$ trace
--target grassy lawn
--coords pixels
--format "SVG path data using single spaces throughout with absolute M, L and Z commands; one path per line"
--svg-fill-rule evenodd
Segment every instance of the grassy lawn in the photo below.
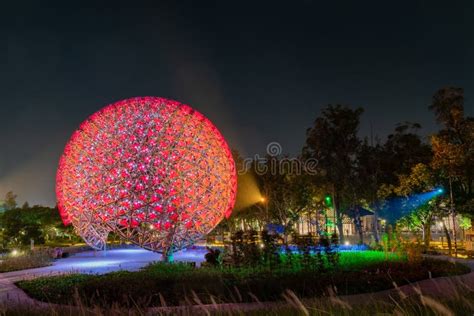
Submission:
M 288 288 L 299 297 L 315 297 L 328 294 L 328 288 L 339 295 L 369 292 L 393 288 L 393 281 L 399 285 L 428 278 L 430 274 L 434 277 L 468 273 L 470 269 L 462 265 L 439 260 L 425 259 L 409 263 L 404 256 L 388 255 L 382 252 L 369 251 L 341 253 L 340 262 L 337 267 L 326 266 L 323 270 L 310 269 L 295 265 L 291 267 L 285 266 L 285 260 L 277 267 L 214 268 L 210 267 L 196 269 L 184 264 L 172 264 L 154 263 L 137 272 L 120 271 L 102 275 L 86 275 L 74 274 L 62 276 L 44 277 L 33 280 L 19 282 L 18 285 L 33 297 L 43 301 L 62 304 L 78 302 L 90 306 L 98 305 L 105 306 L 116 304 L 128 307 L 139 306 L 161 306 L 165 301 L 167 305 L 180 305 L 219 302 L 249 302 L 257 300 L 268 301 L 281 300 L 282 295 Z
M 0 273 L 21 270 L 29 269 L 47 266 L 51 265 L 51 260 L 47 254 L 42 252 L 34 252 L 30 253 L 15 255 L 8 255 L 0 259 Z

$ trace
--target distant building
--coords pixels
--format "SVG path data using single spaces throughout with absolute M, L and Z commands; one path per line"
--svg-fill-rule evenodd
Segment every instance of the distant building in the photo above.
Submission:
M 292 226 L 292 231 L 296 232 L 300 235 L 306 235 L 310 234 L 316 236 L 323 232 L 338 233 L 337 222 L 333 209 L 327 209 L 323 210 L 307 212 L 302 213 Z M 358 212 L 358 216 L 350 212 L 342 217 L 342 227 L 346 241 L 347 242 L 356 244 L 360 242 L 359 227 L 362 232 L 365 243 L 369 243 L 374 233 L 375 218 L 372 211 L 359 207 Z M 258 221 L 247 220 L 242 217 L 237 223 L 236 229 L 246 230 L 253 229 L 259 231 L 263 229 Z M 276 224 L 268 224 L 266 229 L 280 233 L 284 232 L 284 226 Z M 385 230 L 385 220 L 379 217 L 377 220 L 377 230 L 381 235 Z M 356 225 L 356 218 L 360 218 L 360 223 Z
M 301 235 L 305 235 L 310 233 L 314 235 L 318 235 L 318 232 L 325 231 L 338 233 L 335 216 L 330 209 L 327 213 L 317 216 L 314 214 L 307 214 L 300 216 L 299 220 L 296 222 L 293 229 Z M 344 215 L 342 219 L 344 235 L 347 241 L 357 243 L 359 238 L 358 230 L 354 218 Z M 373 235 L 375 220 L 373 213 L 364 212 L 364 213 L 360 215 L 360 228 L 362 231 L 366 242 L 370 241 L 368 238 Z M 378 218 L 378 231 L 383 233 L 385 222 L 385 220 Z

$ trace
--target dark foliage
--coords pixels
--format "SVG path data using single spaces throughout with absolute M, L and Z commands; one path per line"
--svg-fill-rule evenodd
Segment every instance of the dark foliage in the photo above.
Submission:
M 262 252 L 262 258 L 263 264 L 269 267 L 274 267 L 280 264 L 280 259 L 278 242 L 279 236 L 276 234 L 270 234 L 267 230 L 263 230 L 261 234 L 262 243 L 263 247 Z
M 211 294 L 217 302 L 225 301 L 230 302 L 253 301 L 252 294 L 262 300 L 278 300 L 286 289 L 291 289 L 300 297 L 308 297 L 325 295 L 328 287 L 337 288 L 340 295 L 374 291 L 391 288 L 394 281 L 399 285 L 427 278 L 430 273 L 434 277 L 465 273 L 470 270 L 465 266 L 444 261 L 426 259 L 416 263 L 410 263 L 405 261 L 393 262 L 388 261 L 370 265 L 362 269 L 340 269 L 324 273 L 317 273 L 313 271 L 289 269 L 261 269 L 257 268 L 231 269 L 202 268 L 197 270 L 183 264 L 156 264 L 138 272 L 116 272 L 103 275 L 68 275 L 42 278 L 19 282 L 18 285 L 35 298 L 54 303 L 73 303 L 76 290 L 82 301 L 89 305 L 109 306 L 113 304 L 148 306 L 161 305 L 160 295 L 170 305 L 197 303 L 193 298 L 197 297 L 202 303 L 210 303 Z
M 205 256 L 206 263 L 212 266 L 217 266 L 220 264 L 219 259 L 221 252 L 219 249 L 214 249 L 207 247 L 208 252 Z

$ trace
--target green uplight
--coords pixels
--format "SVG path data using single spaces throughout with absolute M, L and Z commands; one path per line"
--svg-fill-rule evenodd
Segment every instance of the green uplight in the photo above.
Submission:
M 326 195 L 325 198 L 325 202 L 326 206 L 331 207 L 332 205 L 332 200 L 330 195 Z

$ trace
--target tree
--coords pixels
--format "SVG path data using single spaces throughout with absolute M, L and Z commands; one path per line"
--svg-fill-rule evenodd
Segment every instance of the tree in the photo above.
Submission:
M 399 176 L 403 174 L 408 174 L 413 166 L 419 163 L 429 163 L 431 156 L 431 151 L 429 145 L 423 142 L 417 132 L 422 127 L 417 123 L 405 122 L 397 125 L 394 132 L 388 136 L 386 141 L 383 145 L 376 139 L 375 145 L 372 139 L 369 143 L 367 138 L 362 142 L 357 151 L 356 170 L 352 181 L 354 210 L 359 205 L 364 205 L 373 211 L 373 234 L 375 242 L 379 242 L 378 221 L 379 215 L 383 212 L 386 205 L 385 199 L 389 198 L 394 194 L 393 190 L 394 186 L 398 185 Z M 398 219 L 394 214 L 383 214 L 389 219 L 393 218 Z M 360 238 L 362 241 L 362 230 L 356 225 L 359 231 Z M 355 223 L 360 223 L 360 218 L 355 218 Z M 359 214 L 356 210 L 355 214 Z
M 57 208 L 52 208 L 35 205 L 36 206 L 25 208 L 18 208 L 10 209 L 1 214 L 0 220 L 0 224 L 3 234 L 3 240 L 4 248 L 6 245 L 15 246 L 26 246 L 30 244 L 30 240 L 33 239 L 37 245 L 49 241 L 51 241 L 57 238 L 62 238 L 71 233 L 68 228 L 63 225 Z
M 446 87 L 437 91 L 432 98 L 432 103 L 429 107 L 430 110 L 434 112 L 437 122 L 444 125 L 447 131 L 451 131 L 456 133 L 459 131 L 459 127 L 465 122 L 464 113 L 464 91 L 462 88 L 452 87 Z
M 303 157 L 317 159 L 318 161 L 318 166 L 325 175 L 325 179 L 330 189 L 333 201 L 333 206 L 336 217 L 337 226 L 339 233 L 340 242 L 343 243 L 344 239 L 343 225 L 342 220 L 344 212 L 349 206 L 353 200 L 351 179 L 355 169 L 356 154 L 361 142 L 357 135 L 359 126 L 360 117 L 363 112 L 362 108 L 352 109 L 348 107 L 340 105 L 329 105 L 322 111 L 322 115 L 316 118 L 313 126 L 307 130 L 307 136 L 306 143 L 303 149 Z
M 10 210 L 16 208 L 17 204 L 16 200 L 17 196 L 16 193 L 15 195 L 12 191 L 10 191 L 6 193 L 4 201 L 4 206 L 5 210 Z
M 429 109 L 433 111 L 438 123 L 442 124 L 443 128 L 437 134 L 433 135 L 431 139 L 434 155 L 432 163 L 433 168 L 439 171 L 442 176 L 445 180 L 445 187 L 449 188 L 450 201 L 449 202 L 449 210 L 452 216 L 453 222 L 454 250 L 457 257 L 457 239 L 455 219 L 458 212 L 465 214 L 474 215 L 474 118 L 464 116 L 464 92 L 462 88 L 451 87 L 447 87 L 437 91 L 434 95 L 432 103 Z
M 421 125 L 417 123 L 405 122 L 397 125 L 393 134 L 389 135 L 384 145 L 380 162 L 381 162 L 382 176 L 381 183 L 392 184 L 396 184 L 399 180 L 398 176 L 402 174 L 408 174 L 415 165 L 419 163 L 428 164 L 431 160 L 432 154 L 430 146 L 422 140 L 417 131 L 421 129 Z
M 374 145 L 370 144 L 366 138 L 357 151 L 357 161 L 356 172 L 354 180 L 355 184 L 354 186 L 355 194 L 360 200 L 361 204 L 365 204 L 372 209 L 374 213 L 373 220 L 373 234 L 375 242 L 378 244 L 379 240 L 378 221 L 379 213 L 382 203 L 377 193 L 385 177 L 382 171 L 383 145 L 377 144 Z M 358 227 L 360 237 L 360 241 L 362 244 L 362 232 L 360 227 Z M 360 217 L 358 220 L 360 224 Z
M 1 221 L 3 232 L 4 243 L 14 247 L 29 245 L 31 239 L 34 239 L 38 243 L 42 243 L 45 241 L 41 236 L 41 227 L 36 214 L 29 211 L 31 210 L 17 209 L 9 209 L 2 214 L 2 219 Z
M 261 211 L 262 216 L 265 220 L 265 224 L 274 223 L 281 225 L 284 229 L 284 238 L 286 242 L 288 237 L 291 233 L 294 225 L 308 206 L 311 201 L 312 195 L 312 187 L 306 176 L 293 168 L 291 161 L 296 162 L 286 157 L 267 156 L 265 162 L 259 162 L 264 165 L 260 170 L 266 171 L 255 175 L 259 188 L 265 200 L 257 204 Z
M 453 196 L 451 208 L 453 213 L 457 208 L 461 213 L 474 215 L 474 118 L 464 116 L 464 94 L 463 89 L 454 87 L 448 87 L 439 90 L 435 93 L 430 109 L 434 112 L 437 122 L 442 124 L 443 128 L 436 134 L 431 137 L 431 141 L 433 149 L 434 155 L 432 163 L 433 168 L 439 171 L 445 180 L 445 186 L 449 188 Z
M 314 215 L 315 200 L 319 197 L 314 186 L 310 175 L 304 173 L 302 169 L 302 162 L 296 158 L 291 158 L 279 156 L 268 156 L 263 159 L 253 160 L 246 171 L 239 176 L 238 196 L 236 206 L 237 210 L 232 214 L 231 218 L 220 226 L 226 225 L 232 229 L 237 229 L 238 225 L 244 223 L 244 229 L 255 229 L 262 230 L 269 229 L 268 224 L 282 226 L 285 243 L 286 242 L 299 218 L 304 214 L 310 216 Z
M 417 228 L 421 229 L 425 247 L 428 248 L 431 240 L 431 227 L 434 217 L 439 209 L 438 202 L 434 195 L 427 196 L 426 192 L 434 190 L 436 183 L 436 177 L 433 170 L 427 165 L 421 163 L 414 166 L 409 174 L 399 176 L 399 184 L 394 191 L 399 195 L 404 197 L 403 206 L 408 213 L 398 222 L 405 225 L 410 229 Z

